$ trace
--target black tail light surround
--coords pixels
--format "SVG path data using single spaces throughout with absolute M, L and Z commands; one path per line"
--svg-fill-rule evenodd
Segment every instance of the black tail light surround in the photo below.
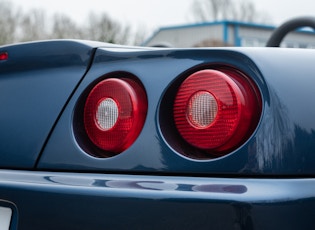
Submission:
M 84 151 L 93 156 L 103 158 L 111 157 L 120 154 L 131 146 L 137 138 L 143 127 L 146 118 L 148 103 L 146 93 L 142 84 L 134 75 L 124 72 L 116 72 L 107 74 L 94 82 L 87 88 L 80 98 L 75 111 L 74 121 L 75 135 L 78 143 Z
M 212 159 L 224 156 L 236 149 L 246 142 L 256 128 L 260 118 L 262 107 L 262 101 L 259 89 L 251 78 L 237 68 L 226 65 L 214 65 L 187 71 L 174 82 L 167 91 L 162 99 L 159 118 L 162 134 L 171 147 L 180 154 L 189 158 L 204 160 Z

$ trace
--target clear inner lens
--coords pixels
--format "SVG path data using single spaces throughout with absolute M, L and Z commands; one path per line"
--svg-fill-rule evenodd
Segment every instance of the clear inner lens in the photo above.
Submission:
M 113 128 L 116 123 L 118 119 L 118 106 L 114 100 L 110 98 L 105 98 L 107 99 L 102 100 L 97 109 L 96 118 L 97 123 L 101 129 L 105 130 L 105 131 L 110 129 Z
M 215 119 L 218 111 L 218 107 L 217 102 L 213 95 L 210 93 L 206 91 L 199 91 L 192 96 L 189 101 L 187 109 L 187 117 L 190 123 L 197 128 L 206 128 L 210 126 Z

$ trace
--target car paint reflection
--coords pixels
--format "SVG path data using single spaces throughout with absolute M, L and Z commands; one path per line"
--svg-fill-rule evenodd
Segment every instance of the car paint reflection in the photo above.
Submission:
M 182 184 L 172 183 L 161 181 L 137 180 L 106 180 L 98 179 L 63 177 L 53 176 L 45 177 L 46 180 L 59 184 L 75 186 L 83 186 L 87 184 L 91 186 L 108 188 L 123 189 L 153 190 L 158 191 L 183 191 L 198 192 L 217 193 L 221 193 L 242 194 L 247 192 L 247 187 L 243 185 L 223 184 L 202 184 L 198 185 L 194 184 Z

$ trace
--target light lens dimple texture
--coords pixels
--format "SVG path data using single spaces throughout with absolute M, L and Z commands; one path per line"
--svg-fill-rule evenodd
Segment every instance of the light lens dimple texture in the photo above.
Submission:
M 209 92 L 205 91 L 200 91 L 196 93 L 190 98 L 187 108 L 187 116 L 192 125 L 196 127 L 197 128 L 206 128 L 210 126 L 212 124 L 216 117 L 218 110 L 218 106 L 215 98 Z
M 261 112 L 261 97 L 258 89 L 250 78 L 235 68 L 224 66 L 219 66 L 214 69 L 206 69 L 198 71 L 188 76 L 179 87 L 175 97 L 173 113 L 175 125 L 180 135 L 188 144 L 197 150 L 184 151 L 180 150 L 185 155 L 190 157 L 203 158 L 209 159 L 219 157 L 227 154 L 245 142 L 255 129 L 259 120 Z
M 143 127 L 147 111 L 147 100 L 145 92 L 141 85 L 131 79 L 125 78 L 120 79 L 116 78 L 109 78 L 100 82 L 92 89 L 87 98 L 84 109 L 84 124 L 86 133 L 93 144 L 105 151 L 104 156 L 113 155 L 117 154 L 127 149 L 135 141 Z M 100 153 L 98 156 L 103 157 Z
M 117 121 L 118 117 L 118 107 L 116 103 L 113 99 L 109 98 L 105 98 L 107 99 L 102 100 L 98 107 L 96 115 L 97 124 L 104 130 L 109 130 L 112 128 L 113 128 Z
M 174 117 L 176 126 L 180 134 L 187 142 L 196 147 L 205 150 L 218 148 L 228 141 L 236 130 L 238 126 L 242 108 L 241 106 L 242 94 L 236 83 L 225 74 L 219 71 L 213 70 L 203 70 L 190 75 L 181 85 L 176 96 L 174 106 Z M 193 109 L 195 111 L 195 115 L 191 116 L 186 114 L 191 104 L 200 104 Z M 210 116 L 211 112 L 208 110 L 212 107 L 218 107 L 213 110 L 216 116 Z M 214 100 L 217 106 L 212 106 L 210 100 Z M 208 105 L 204 104 L 208 100 L 209 101 Z M 200 96 L 200 91 L 203 96 Z

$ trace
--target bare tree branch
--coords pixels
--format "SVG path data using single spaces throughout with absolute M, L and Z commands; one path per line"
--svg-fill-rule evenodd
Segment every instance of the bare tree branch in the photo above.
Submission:
M 52 30 L 50 33 L 50 38 L 59 39 L 71 39 L 69 38 L 75 39 L 79 39 L 84 38 L 83 31 L 78 28 L 76 24 L 71 18 L 66 15 L 62 14 L 55 14 L 52 19 Z
M 267 16 L 263 13 L 257 11 L 254 4 L 249 0 L 195 0 L 192 7 L 192 14 L 196 22 L 214 21 L 221 20 L 236 20 L 246 22 L 263 22 L 267 21 Z
M 1 27 L 0 34 L 0 44 L 5 44 L 15 42 L 16 33 L 17 33 L 18 22 L 20 15 L 20 11 L 13 8 L 12 3 L 8 1 L 1 1 L 0 4 L 0 16 L 1 14 L 0 21 L 0 29 Z
M 123 26 L 118 22 L 109 17 L 106 13 L 98 14 L 90 13 L 84 25 L 77 25 L 69 16 L 62 14 L 56 14 L 51 17 L 49 17 L 43 9 L 33 9 L 26 12 L 23 12 L 15 8 L 13 4 L 6 0 L 0 0 L 0 45 L 24 41 L 29 41 L 47 39 L 60 39 L 65 38 L 93 40 L 121 44 L 135 44 L 136 41 L 139 45 L 141 39 L 143 40 L 145 33 L 142 31 L 134 32 L 130 26 Z

